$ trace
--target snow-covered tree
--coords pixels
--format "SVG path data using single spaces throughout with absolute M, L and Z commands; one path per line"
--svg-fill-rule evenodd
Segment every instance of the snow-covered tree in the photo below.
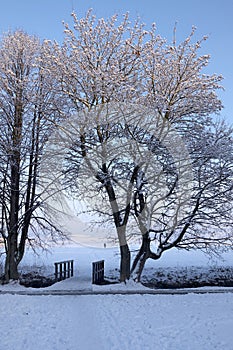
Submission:
M 222 104 L 216 95 L 216 91 L 221 88 L 220 83 L 222 79 L 221 75 L 214 74 L 210 75 L 204 73 L 209 62 L 210 55 L 198 55 L 202 45 L 207 39 L 206 35 L 200 40 L 194 41 L 196 29 L 194 27 L 188 37 L 182 43 L 177 43 L 175 33 L 173 41 L 170 45 L 164 41 L 158 48 L 158 40 L 154 33 L 150 33 L 151 39 L 146 42 L 141 56 L 143 68 L 141 79 L 145 98 L 144 103 L 154 108 L 160 116 L 171 122 L 192 117 L 196 120 L 201 117 L 215 113 L 221 110 Z
M 109 19 L 96 19 L 90 10 L 85 17 L 80 19 L 73 13 L 74 28 L 65 25 L 65 40 L 63 46 L 53 45 L 53 54 L 50 61 L 53 70 L 54 78 L 58 83 L 60 91 L 69 102 L 71 109 L 76 116 L 77 133 L 73 135 L 72 157 L 74 161 L 76 152 L 78 160 L 76 164 L 70 160 L 76 170 L 75 176 L 79 176 L 81 157 L 94 178 L 100 185 L 97 190 L 103 192 L 103 202 L 108 202 L 110 206 L 110 214 L 114 220 L 121 248 L 121 281 L 129 278 L 130 263 L 128 243 L 125 236 L 129 217 L 129 212 L 132 202 L 134 185 L 141 173 L 141 157 L 137 157 L 138 152 L 142 153 L 138 137 L 140 128 L 145 130 L 148 135 L 156 130 L 157 139 L 164 133 L 164 123 L 174 123 L 183 122 L 187 119 L 202 123 L 202 117 L 219 111 L 222 106 L 216 94 L 216 90 L 220 88 L 219 83 L 222 78 L 217 75 L 204 75 L 202 71 L 208 64 L 209 56 L 197 54 L 203 39 L 193 43 L 195 30 L 181 43 L 176 43 L 176 37 L 170 45 L 156 33 L 155 24 L 148 31 L 138 20 L 133 26 L 130 22 L 128 14 L 124 16 L 122 21 L 118 22 L 118 16 L 114 15 Z M 123 141 L 133 149 L 134 158 L 127 158 L 124 154 Z M 133 103 L 135 107 L 145 108 L 145 114 L 139 112 L 140 120 L 135 112 L 124 107 Z M 111 147 L 116 148 L 112 137 L 121 139 L 122 145 L 118 148 L 116 158 Z M 117 197 L 119 191 L 112 191 L 119 187 L 123 188 L 118 179 L 124 179 L 125 183 L 124 191 Z M 105 116 L 99 119 L 99 108 L 105 105 Z M 114 123 L 113 114 L 111 108 L 115 108 L 116 116 Z M 130 118 L 130 124 L 128 119 L 123 117 L 129 114 L 135 119 Z M 125 204 L 119 208 L 118 200 Z M 120 148 L 122 155 L 118 156 Z M 112 144 L 110 148 L 108 142 Z M 118 106 L 113 107 L 114 103 Z
M 216 252 L 217 249 L 231 246 L 233 237 L 231 232 L 233 223 L 232 217 L 233 189 L 232 183 L 233 173 L 233 140 L 232 129 L 223 122 L 213 122 L 208 117 L 204 118 L 205 123 L 186 122 L 179 125 L 177 129 L 183 137 L 183 152 L 180 152 L 182 159 L 177 162 L 177 157 L 168 157 L 166 147 L 159 150 L 156 145 L 152 150 L 156 158 L 153 166 L 142 171 L 140 175 L 140 181 L 136 182 L 133 208 L 138 227 L 142 235 L 142 243 L 139 251 L 133 263 L 132 272 L 133 278 L 139 281 L 147 259 L 159 259 L 164 252 L 174 247 L 188 249 L 197 248 Z M 160 169 L 155 167 L 156 163 L 160 163 Z M 163 166 L 162 179 L 160 170 Z M 171 152 L 175 155 L 175 149 Z
M 0 129 L 1 133 L 0 146 L 0 199 L 1 237 L 5 246 L 5 280 L 18 279 L 18 265 L 23 258 L 26 242 L 32 244 L 41 244 L 43 240 L 43 231 L 47 231 L 55 239 L 55 228 L 46 215 L 45 205 L 40 197 L 38 168 L 45 143 L 54 125 L 53 121 L 59 118 L 57 107 L 59 103 L 59 95 L 54 93 L 53 84 L 46 67 L 48 48 L 46 43 L 41 44 L 37 38 L 30 36 L 22 31 L 6 33 L 2 38 L 0 45 Z
M 143 43 L 146 33 L 141 24 L 137 22 L 132 28 L 127 14 L 121 22 L 117 24 L 117 14 L 106 20 L 102 19 L 96 20 L 90 10 L 84 18 L 79 20 L 75 14 L 72 14 L 74 22 L 74 28 L 70 29 L 67 24 L 65 27 L 66 38 L 62 47 L 55 46 L 52 60 L 52 64 L 55 69 L 54 76 L 60 84 L 60 89 L 70 101 L 70 105 L 74 113 L 84 109 L 90 111 L 99 105 L 114 101 L 122 101 L 131 100 L 136 96 L 140 82 L 137 76 L 140 69 L 139 50 Z M 129 249 L 126 241 L 123 223 L 118 220 L 114 209 L 114 214 L 113 214 L 120 243 L 122 257 L 121 280 L 129 279 L 130 268 Z M 100 139 L 105 139 L 105 132 L 98 123 L 98 121 L 95 117 L 93 120 Z M 109 203 L 112 203 L 112 192 L 107 189 Z M 82 142 L 87 139 L 82 135 Z

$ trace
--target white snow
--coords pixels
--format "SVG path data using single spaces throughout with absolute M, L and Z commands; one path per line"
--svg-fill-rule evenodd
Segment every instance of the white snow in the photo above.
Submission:
M 233 294 L 190 295 L 165 296 L 157 295 L 104 295 L 82 296 L 34 296 L 0 295 L 0 312 L 1 338 L 0 349 L 5 350 L 19 350 L 23 349 L 44 350 L 113 350 L 126 349 L 139 350 L 154 350 L 158 349 L 165 350 L 193 350 L 232 349 L 233 335 L 232 331 L 233 323 Z
M 233 342 L 233 293 L 190 294 L 182 295 L 127 295 L 123 294 L 111 295 L 20 295 L 4 294 L 0 292 L 0 327 L 1 331 L 0 350 L 119 350 L 210 350 L 215 349 L 222 350 L 231 350 Z M 134 290 L 139 288 L 145 291 L 145 287 L 132 283 L 127 285 L 121 284 L 106 286 L 91 286 L 91 263 L 96 260 L 105 259 L 107 271 L 118 267 L 118 250 L 114 248 L 83 248 L 70 246 L 55 248 L 52 254 L 41 254 L 37 257 L 28 252 L 25 257 L 22 266 L 23 270 L 29 270 L 29 266 L 36 266 L 40 265 L 42 270 L 53 273 L 53 262 L 68 259 L 75 259 L 75 276 L 43 290 L 89 290 Z M 149 263 L 149 267 L 156 266 L 164 267 L 209 264 L 209 260 L 201 253 L 176 252 L 175 250 L 157 262 Z M 16 283 L 0 286 L 1 292 L 25 290 L 37 292 L 38 290 L 25 288 Z M 231 255 L 228 254 L 226 264 L 231 264 Z

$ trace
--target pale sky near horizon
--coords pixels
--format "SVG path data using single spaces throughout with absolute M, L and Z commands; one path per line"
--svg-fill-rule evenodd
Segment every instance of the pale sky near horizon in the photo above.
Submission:
M 209 35 L 209 40 L 203 44 L 202 52 L 211 55 L 211 61 L 208 69 L 208 73 L 215 73 L 224 75 L 223 86 L 226 91 L 218 93 L 225 107 L 220 114 L 233 124 L 233 64 L 232 60 L 233 52 L 233 4 L 232 0 L 197 0 L 193 1 L 183 0 L 142 0 L 33 0 L 0 0 L 0 34 L 9 30 L 22 29 L 31 34 L 37 35 L 42 39 L 46 38 L 60 42 L 62 41 L 63 33 L 63 28 L 62 21 L 71 22 L 70 13 L 74 10 L 80 18 L 83 16 L 89 8 L 93 8 L 95 14 L 99 17 L 107 17 L 115 13 L 122 14 L 128 11 L 132 20 L 139 16 L 149 27 L 154 21 L 157 26 L 158 34 L 166 38 L 170 41 L 172 37 L 173 27 L 177 21 L 177 35 L 180 40 L 185 38 L 190 32 L 193 25 L 197 27 L 197 38 L 201 38 L 204 35 Z

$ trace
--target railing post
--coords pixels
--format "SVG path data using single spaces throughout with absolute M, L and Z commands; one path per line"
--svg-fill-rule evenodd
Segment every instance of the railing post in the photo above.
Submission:
M 92 284 L 96 283 L 95 282 L 95 264 L 93 261 L 92 266 Z
M 55 263 L 55 278 L 57 281 L 58 277 L 58 263 Z
M 62 279 L 66 279 L 67 271 L 67 263 L 65 260 L 64 265 L 64 278 Z

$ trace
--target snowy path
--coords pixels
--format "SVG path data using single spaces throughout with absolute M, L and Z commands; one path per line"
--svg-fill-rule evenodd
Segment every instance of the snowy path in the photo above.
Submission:
M 1 335 L 0 350 L 61 350 L 172 350 L 212 350 L 216 349 L 231 350 L 233 341 L 233 295 L 227 292 L 226 294 L 184 295 L 111 295 L 73 296 L 40 296 L 0 295 L 0 321 Z
M 4 295 L 8 294 L 13 295 L 36 296 L 68 296 L 106 295 L 175 295 L 198 294 L 214 294 L 233 293 L 233 287 L 208 287 L 196 288 L 174 289 L 127 289 L 106 289 L 99 287 L 93 286 L 97 289 L 92 290 L 91 288 L 87 289 L 74 289 L 70 290 L 66 289 L 62 290 L 63 289 L 52 289 L 52 290 L 44 288 L 38 289 L 26 288 L 17 290 L 11 289 L 6 289 L 0 290 L 0 295 Z

